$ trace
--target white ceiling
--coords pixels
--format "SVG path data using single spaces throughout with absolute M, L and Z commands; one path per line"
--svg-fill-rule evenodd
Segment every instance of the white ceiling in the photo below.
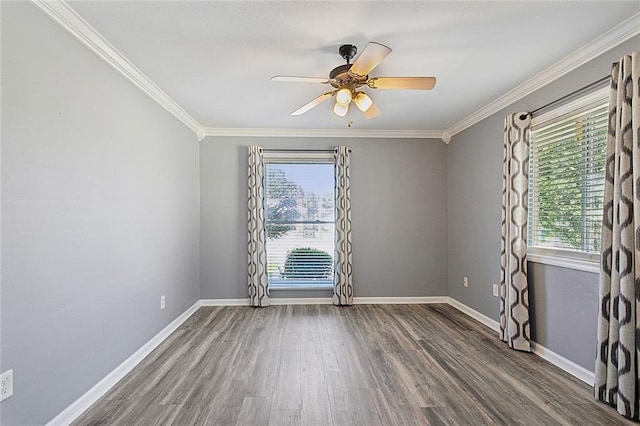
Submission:
M 278 74 L 326 77 L 331 69 L 344 63 L 337 51 L 340 44 L 355 44 L 361 52 L 369 41 L 378 41 L 394 50 L 370 76 L 436 76 L 438 81 L 434 91 L 368 91 L 383 114 L 374 120 L 364 120 L 356 110 L 353 114 L 356 129 L 444 130 L 565 57 L 640 11 L 640 2 L 545 2 L 537 1 L 515 2 L 272 2 L 150 1 L 118 2 L 70 1 L 70 6 L 116 48 L 203 126 L 221 128 L 341 129 L 346 127 L 346 119 L 332 115 L 330 100 L 301 116 L 289 116 L 291 112 L 327 90 L 325 85 L 270 82 L 270 77 Z

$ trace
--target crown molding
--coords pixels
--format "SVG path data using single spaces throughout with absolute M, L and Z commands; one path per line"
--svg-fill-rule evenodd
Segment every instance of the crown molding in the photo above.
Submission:
M 222 128 L 204 127 L 204 135 L 208 137 L 304 137 L 331 138 L 390 138 L 413 139 L 440 139 L 444 140 L 446 134 L 442 131 L 416 130 L 392 130 L 360 129 L 347 128 L 341 129 L 295 129 L 273 128 Z
M 449 144 L 451 139 L 451 136 L 448 131 L 442 131 L 442 139 L 445 144 Z
M 517 101 L 547 85 L 623 42 L 640 33 L 640 12 L 615 27 L 554 64 L 477 111 L 448 128 L 445 132 L 451 137 L 499 111 Z
M 205 137 L 202 126 L 179 105 L 145 75 L 79 15 L 63 0 L 32 0 L 33 4 L 65 29 L 134 84 L 170 113 L 195 132 L 199 140 Z
M 614 28 L 533 77 L 467 117 L 459 121 L 446 130 L 385 130 L 363 129 L 279 129 L 253 128 L 224 128 L 204 127 L 199 123 L 126 58 L 63 0 L 32 0 L 33 4 L 75 37 L 188 127 L 195 132 L 199 141 L 208 136 L 238 137 L 242 136 L 259 137 L 312 137 L 335 138 L 390 138 L 413 139 L 442 139 L 447 145 L 450 141 L 451 137 L 561 77 L 619 44 L 640 33 L 640 12 L 634 15 Z

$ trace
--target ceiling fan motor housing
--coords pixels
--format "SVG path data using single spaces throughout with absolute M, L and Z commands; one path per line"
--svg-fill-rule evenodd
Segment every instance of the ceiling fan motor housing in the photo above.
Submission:
M 347 63 L 337 67 L 330 71 L 329 78 L 332 86 L 336 88 L 347 87 L 351 88 L 353 90 L 365 84 L 369 76 L 358 76 L 348 73 L 352 65 L 350 62 L 357 53 L 357 49 L 356 45 L 346 44 L 339 47 L 339 53 Z
M 330 71 L 329 76 L 329 80 L 331 85 L 336 88 L 345 87 L 350 87 L 354 89 L 361 86 L 365 84 L 369 76 L 359 76 L 349 73 L 352 64 L 346 64 L 337 67 Z

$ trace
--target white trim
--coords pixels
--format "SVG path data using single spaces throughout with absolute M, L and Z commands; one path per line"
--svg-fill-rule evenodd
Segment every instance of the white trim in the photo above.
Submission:
M 530 262 L 538 263 L 584 271 L 594 273 L 600 273 L 600 267 L 599 262 L 597 262 L 558 256 L 532 253 L 527 253 L 527 260 Z
M 594 383 L 594 373 L 575 363 L 563 357 L 543 346 L 535 342 L 531 341 L 531 348 L 533 353 L 577 378 L 592 387 Z
M 424 304 L 447 303 L 449 298 L 446 296 L 432 296 L 430 297 L 354 297 L 353 304 Z
M 353 304 L 422 304 L 449 303 L 449 297 L 445 296 L 434 296 L 430 297 L 354 297 Z M 270 297 L 270 305 L 274 306 L 283 305 L 327 304 L 333 304 L 332 297 L 316 298 L 278 298 Z M 200 299 L 200 306 L 249 306 L 249 299 Z
M 335 154 L 333 150 L 328 150 L 323 152 L 303 151 L 293 151 L 286 152 L 282 151 L 276 152 L 269 152 L 267 149 L 263 154 L 264 163 L 272 163 L 282 161 L 297 163 L 310 163 L 314 164 L 318 163 L 325 164 L 329 163 L 331 164 L 335 163 Z
M 251 306 L 248 298 L 242 299 L 199 299 L 200 306 Z
M 302 291 L 311 291 L 315 290 L 322 291 L 333 290 L 334 287 L 333 284 L 300 284 L 291 283 L 287 284 L 269 284 L 269 291 L 283 291 L 287 290 Z
M 483 324 L 495 332 L 499 332 L 499 323 L 496 321 L 473 309 L 459 301 L 448 296 L 448 303 L 452 306 L 474 319 Z
M 200 301 L 198 301 L 174 320 L 101 380 L 83 395 L 46 424 L 49 426 L 68 425 L 75 420 L 94 403 L 135 367 L 150 353 L 164 341 L 172 333 L 190 317 L 201 306 Z
M 616 46 L 640 33 L 640 12 L 633 16 L 556 63 L 529 79 L 487 105 L 451 126 L 444 131 L 451 136 L 455 135 L 541 88 L 565 75 Z M 603 69 L 603 74 L 609 71 Z
M 348 128 L 340 129 L 295 129 L 273 128 L 222 128 L 204 127 L 204 134 L 208 137 L 276 137 L 280 138 L 287 137 L 332 138 L 390 138 L 413 139 L 444 139 L 444 131 L 417 130 L 405 130 L 359 129 Z
M 449 131 L 443 131 L 442 134 L 442 139 L 445 144 L 449 144 L 451 139 L 451 135 L 447 132 Z
M 332 304 L 333 302 L 331 297 L 319 298 L 276 298 L 270 297 L 270 305 L 274 306 L 285 305 L 321 305 Z
M 95 29 L 79 15 L 63 0 L 32 0 L 33 4 L 65 29 L 139 88 L 170 113 L 195 132 L 200 141 L 204 136 L 204 131 L 201 125 L 151 80 L 145 75 L 111 44 Z

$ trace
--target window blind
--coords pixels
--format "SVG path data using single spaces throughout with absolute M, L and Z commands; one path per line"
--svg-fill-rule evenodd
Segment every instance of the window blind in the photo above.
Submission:
M 334 208 L 335 204 L 334 187 L 334 169 L 333 160 L 304 158 L 300 159 L 293 159 L 265 161 L 265 218 L 267 237 L 266 247 L 268 283 L 273 287 L 296 284 L 311 286 L 321 284 L 329 284 L 333 282 L 333 266 L 335 229 Z
M 600 249 L 600 239 L 601 231 L 608 114 L 607 100 L 599 99 L 595 101 L 549 120 L 542 120 L 532 126 L 529 171 L 529 225 L 528 246 L 535 248 L 552 249 L 589 254 L 598 254 Z

